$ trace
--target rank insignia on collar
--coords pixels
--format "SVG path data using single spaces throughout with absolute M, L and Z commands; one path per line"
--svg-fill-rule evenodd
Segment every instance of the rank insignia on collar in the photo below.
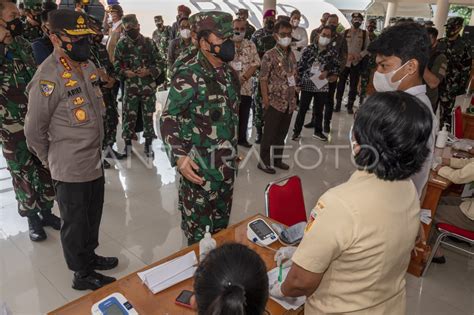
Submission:
M 81 108 L 80 108 L 76 110 L 75 109 L 74 114 L 76 119 L 80 122 L 82 122 L 86 120 L 87 118 L 87 114 L 85 110 Z
M 44 80 L 40 80 L 40 82 L 39 82 L 42 95 L 46 97 L 49 97 L 53 92 L 55 88 L 55 83 L 50 81 Z
M 90 80 L 93 81 L 97 79 L 97 75 L 94 73 L 90 75 Z
M 71 79 L 69 79 L 69 81 L 64 85 L 67 87 L 73 87 L 79 82 Z
M 76 97 L 73 101 L 74 105 L 82 105 L 84 102 L 85 101 L 84 98 L 83 98 L 79 96 L 80 97 Z
M 68 72 L 69 71 L 64 71 L 62 75 L 60 76 L 65 79 L 70 79 L 72 77 L 72 73 Z
M 60 59 L 59 59 L 64 68 L 69 71 L 72 71 L 72 69 L 67 61 L 64 57 L 60 57 Z

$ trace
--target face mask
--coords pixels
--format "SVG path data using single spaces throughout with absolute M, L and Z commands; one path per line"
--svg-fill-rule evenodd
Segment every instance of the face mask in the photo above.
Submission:
M 330 43 L 331 39 L 329 38 L 324 37 L 320 36 L 318 42 L 321 46 L 326 46 Z
M 243 40 L 245 36 L 245 33 L 238 32 L 234 32 L 233 41 L 238 42 L 244 41 Z
M 190 38 L 191 34 L 191 33 L 190 29 L 182 29 L 181 28 L 180 33 L 181 38 L 186 39 Z
M 298 27 L 300 23 L 300 20 L 292 20 L 292 22 L 291 23 L 293 27 Z
M 229 62 L 233 60 L 235 55 L 235 48 L 233 40 L 227 39 L 220 45 L 215 45 L 209 42 L 210 46 L 210 52 L 215 56 L 220 59 L 224 62 Z M 220 47 L 220 48 L 219 52 L 216 52 L 216 47 Z
M 331 28 L 332 32 L 333 35 L 336 31 L 337 29 L 337 26 L 331 25 L 328 26 Z
M 285 38 L 279 38 L 278 40 L 278 44 L 283 47 L 288 47 L 291 43 L 291 38 L 287 37 L 283 37 Z
M 461 30 L 456 31 L 456 28 L 451 27 L 446 29 L 446 33 L 447 37 L 453 37 L 457 35 L 460 31 Z
M 349 140 L 351 148 L 351 152 L 352 156 L 354 156 L 355 158 L 356 154 L 354 150 L 354 147 L 358 144 L 353 137 L 353 126 L 351 126 L 349 134 Z
M 353 24 L 354 28 L 358 29 L 359 27 L 360 29 L 361 23 L 362 22 L 354 22 Z
M 271 20 L 269 20 L 265 22 L 265 26 L 267 30 L 273 30 L 275 23 Z
M 134 40 L 137 39 L 140 30 L 138 29 L 132 29 L 125 31 L 126 35 L 132 39 Z
M 88 60 L 90 56 L 90 45 L 89 38 L 86 37 L 79 40 L 75 42 L 67 42 L 61 41 L 62 45 L 61 46 L 62 48 L 71 60 L 78 62 L 84 62 Z
M 407 62 L 397 69 L 385 74 L 381 73 L 377 71 L 374 74 L 373 84 L 377 92 L 381 92 L 396 91 L 399 87 L 401 83 L 408 75 L 407 73 L 402 79 L 392 83 L 392 79 L 395 74 L 409 62 Z
M 17 18 L 6 23 L 6 29 L 8 29 L 10 33 L 11 36 L 14 37 L 19 36 L 23 34 L 24 28 L 23 24 L 19 18 Z
M 109 24 L 114 22 L 113 21 L 113 20 L 111 15 L 108 15 L 107 20 L 107 21 Z
M 101 43 L 104 37 L 104 35 L 102 34 L 97 34 L 99 35 L 94 35 L 93 39 L 94 39 L 95 42 L 100 43 Z

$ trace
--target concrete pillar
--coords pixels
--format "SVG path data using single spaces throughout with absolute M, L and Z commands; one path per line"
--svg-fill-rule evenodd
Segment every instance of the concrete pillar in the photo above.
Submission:
M 439 34 L 438 38 L 444 37 L 445 30 L 444 23 L 445 25 L 448 17 L 449 7 L 449 0 L 437 0 L 436 7 L 436 11 L 435 16 L 433 21 L 435 26 L 438 30 Z
M 276 9 L 276 0 L 264 0 L 263 12 L 264 12 L 268 9 Z
M 398 2 L 395 2 L 391 1 L 393 2 L 388 2 L 386 15 L 384 24 L 384 28 L 389 26 L 390 20 L 390 19 L 396 15 L 396 13 L 398 6 Z

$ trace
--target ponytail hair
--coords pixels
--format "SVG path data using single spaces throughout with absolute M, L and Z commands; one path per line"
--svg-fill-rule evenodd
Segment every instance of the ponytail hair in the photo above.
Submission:
M 266 267 L 259 255 L 244 245 L 233 243 L 231 244 L 226 244 L 210 252 L 206 259 L 201 263 L 196 272 L 195 276 L 194 289 L 199 315 L 260 315 L 264 313 L 266 304 L 268 299 L 268 280 Z

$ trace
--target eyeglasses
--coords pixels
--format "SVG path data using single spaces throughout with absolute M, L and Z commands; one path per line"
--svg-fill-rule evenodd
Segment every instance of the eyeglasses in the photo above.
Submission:
M 291 37 L 292 35 L 292 33 L 278 33 L 278 35 L 280 38 Z
M 240 31 L 241 32 L 246 31 L 246 28 L 245 27 L 241 28 L 236 28 L 238 27 L 234 28 L 234 31 Z

